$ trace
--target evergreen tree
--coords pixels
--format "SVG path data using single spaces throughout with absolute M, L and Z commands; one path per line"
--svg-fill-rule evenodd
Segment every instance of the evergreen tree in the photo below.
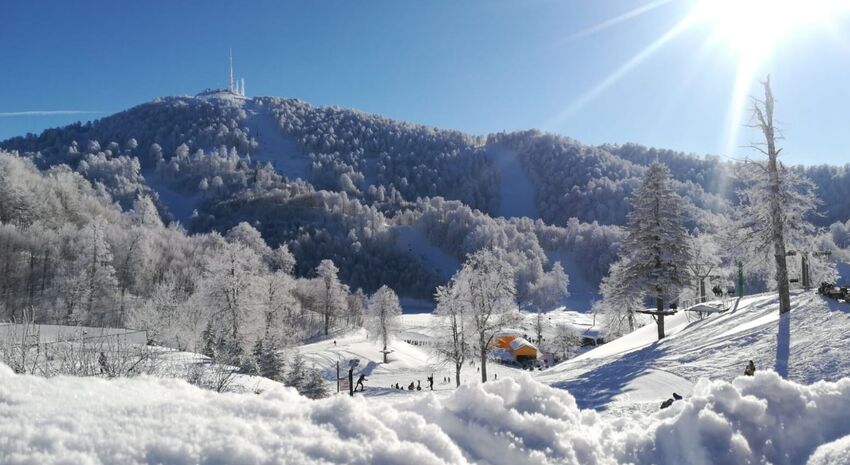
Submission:
M 274 380 L 281 380 L 283 373 L 283 361 L 279 353 L 278 345 L 272 336 L 267 338 L 258 339 L 254 348 L 254 357 L 257 368 L 257 373 L 261 376 Z
M 632 211 L 628 216 L 626 235 L 621 245 L 620 252 L 623 261 L 620 286 L 629 294 L 638 296 L 642 293 L 654 297 L 656 309 L 653 317 L 657 324 L 659 340 L 664 338 L 664 317 L 665 301 L 676 298 L 680 289 L 687 284 L 689 277 L 687 266 L 691 258 L 687 231 L 683 225 L 685 220 L 682 200 L 672 189 L 669 169 L 656 161 L 648 169 L 641 185 L 632 197 Z
M 308 369 L 305 381 L 299 392 L 306 397 L 313 399 L 317 399 L 327 397 L 329 393 L 326 381 L 322 375 L 322 371 L 315 369 Z
M 287 371 L 283 381 L 286 386 L 294 387 L 300 392 L 306 384 L 307 378 L 307 369 L 302 355 L 298 352 L 296 352 Z

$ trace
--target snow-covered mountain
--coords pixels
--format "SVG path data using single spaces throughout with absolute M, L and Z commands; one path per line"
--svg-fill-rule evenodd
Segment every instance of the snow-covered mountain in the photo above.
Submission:
M 595 296 L 596 286 L 615 256 L 619 232 L 629 208 L 628 199 L 648 164 L 657 159 L 671 167 L 677 191 L 688 201 L 694 227 L 727 214 L 734 199 L 734 165 L 714 157 L 702 157 L 633 145 L 592 147 L 564 137 L 532 131 L 476 136 L 398 121 L 339 107 L 318 107 L 299 100 L 269 97 L 227 98 L 213 96 L 165 97 L 98 120 L 5 140 L 0 147 L 26 154 L 42 169 L 65 163 L 107 192 L 127 210 L 140 194 L 152 194 L 165 221 L 178 220 L 192 232 L 225 231 L 245 220 L 259 229 L 271 247 L 287 243 L 297 258 L 298 274 L 309 274 L 323 257 L 335 260 L 346 283 L 371 291 L 386 283 L 407 297 L 429 300 L 434 286 L 455 270 L 444 269 L 447 262 L 460 263 L 466 254 L 482 247 L 511 245 L 516 254 L 512 260 L 528 279 L 520 285 L 520 300 L 533 303 L 533 285 L 560 260 L 576 285 L 569 305 L 586 310 Z M 823 225 L 850 219 L 848 167 L 800 167 L 819 184 L 823 216 L 814 220 Z

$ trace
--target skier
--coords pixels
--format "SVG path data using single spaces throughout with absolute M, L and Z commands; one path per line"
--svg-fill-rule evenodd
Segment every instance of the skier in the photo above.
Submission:
M 357 391 L 357 387 L 360 387 L 361 392 L 363 392 L 365 388 L 364 383 L 367 379 L 364 374 L 360 374 L 360 375 L 356 384 L 355 387 L 354 391 Z
M 751 359 L 745 369 L 744 374 L 747 376 L 753 376 L 756 370 L 756 368 L 753 361 Z
M 712 289 L 713 294 L 714 292 L 715 297 L 721 297 L 723 292 L 721 287 L 719 286 L 721 285 L 715 285 Z
M 432 374 L 431 376 L 427 377 L 427 378 L 429 385 L 430 390 L 433 391 L 434 379 Z

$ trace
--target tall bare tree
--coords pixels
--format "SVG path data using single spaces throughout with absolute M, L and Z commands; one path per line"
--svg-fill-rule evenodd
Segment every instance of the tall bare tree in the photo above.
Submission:
M 776 147 L 777 131 L 774 122 L 774 109 L 775 103 L 770 84 L 769 76 L 762 83 L 764 90 L 764 100 L 752 97 L 752 110 L 754 122 L 751 126 L 759 129 L 765 138 L 764 142 L 753 143 L 750 147 L 760 152 L 768 157 L 766 168 L 768 176 L 768 202 L 769 222 L 768 227 L 773 245 L 776 270 L 775 275 L 779 297 L 780 309 L 780 315 L 790 311 L 790 299 L 784 231 L 784 220 L 782 200 L 783 187 L 777 159 L 782 149 Z

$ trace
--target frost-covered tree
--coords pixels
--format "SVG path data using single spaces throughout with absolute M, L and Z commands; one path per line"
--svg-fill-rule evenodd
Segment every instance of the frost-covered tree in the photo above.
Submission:
M 572 357 L 581 345 L 581 337 L 578 331 L 573 327 L 562 323 L 557 325 L 556 325 L 554 338 L 552 342 L 556 349 L 560 351 L 564 360 Z
M 331 260 L 326 259 L 321 261 L 316 269 L 317 277 L 315 288 L 313 293 L 314 305 L 314 310 L 322 315 L 324 323 L 324 334 L 328 335 L 332 320 L 343 312 L 347 306 L 346 297 L 348 293 L 348 289 L 346 285 L 340 282 L 338 275 L 339 270 Z
M 625 237 L 619 250 L 622 262 L 621 284 L 632 295 L 645 294 L 654 298 L 656 309 L 653 317 L 657 325 L 659 339 L 664 338 L 664 319 L 665 301 L 677 298 L 680 289 L 689 282 L 687 266 L 691 258 L 687 231 L 684 226 L 685 219 L 683 201 L 672 189 L 669 170 L 659 163 L 653 163 L 648 169 L 640 186 L 632 197 L 632 211 L 629 215 Z
M 486 361 L 490 346 L 495 336 L 506 327 L 519 321 L 519 315 L 517 308 L 514 270 L 510 265 L 500 260 L 494 251 L 483 249 L 470 255 L 454 278 L 460 285 L 463 290 L 461 297 L 468 310 L 466 325 L 475 341 L 480 358 L 482 383 L 487 381 Z
M 461 372 L 465 361 L 472 355 L 471 346 L 468 339 L 469 335 L 466 328 L 466 303 L 461 298 L 460 284 L 453 280 L 447 285 L 438 287 L 435 294 L 437 305 L 435 312 L 441 319 L 441 333 L 436 350 L 441 359 L 453 364 L 455 371 L 455 377 L 456 387 L 461 385 Z
M 366 310 L 365 321 L 366 327 L 372 337 L 376 338 L 382 344 L 383 362 L 388 364 L 388 345 L 390 340 L 397 330 L 398 317 L 401 315 L 401 308 L 398 297 L 393 290 L 386 286 L 381 286 L 370 298 Z
M 688 264 L 688 268 L 695 283 L 694 294 L 701 303 L 707 301 L 706 292 L 706 280 L 714 274 L 718 273 L 723 262 L 721 249 L 717 241 L 717 236 L 706 233 L 700 234 L 698 230 L 695 234 L 689 237 L 691 253 L 691 259 Z
M 347 325 L 360 326 L 363 322 L 363 318 L 366 308 L 368 299 L 364 292 L 360 287 L 354 292 L 350 293 L 347 298 Z
M 790 290 L 787 255 L 790 251 L 800 254 L 817 251 L 817 229 L 809 220 L 814 216 L 819 203 L 813 182 L 799 171 L 788 169 L 777 159 L 782 149 L 776 147 L 777 131 L 774 125 L 774 101 L 769 79 L 763 83 L 765 95 L 764 100 L 753 99 L 754 127 L 758 128 L 764 136 L 764 142 L 750 146 L 767 156 L 767 160 L 762 162 L 747 162 L 748 169 L 739 170 L 739 179 L 744 187 L 738 191 L 741 209 L 734 231 L 743 247 L 747 269 L 773 278 L 773 286 L 779 293 L 780 313 L 790 312 Z M 821 257 L 808 256 L 814 267 L 822 277 L 834 276 L 834 267 Z
M 262 311 L 263 289 L 262 283 L 265 266 L 260 257 L 250 248 L 239 242 L 225 243 L 221 244 L 221 250 L 217 253 L 210 255 L 199 291 L 200 304 L 205 308 L 213 325 L 213 335 L 216 339 L 217 357 L 228 363 L 238 364 L 256 339 L 261 335 L 264 327 L 264 315 Z
M 115 297 L 117 282 L 111 247 L 106 238 L 108 224 L 102 216 L 90 222 L 79 237 L 79 255 L 66 271 L 65 279 L 68 284 L 65 295 L 67 312 L 65 318 L 70 322 L 83 322 L 91 324 L 106 324 L 113 323 L 112 318 L 117 316 L 114 311 Z M 76 309 L 82 310 L 79 315 L 74 313 Z
M 789 206 L 783 203 L 783 194 L 788 191 L 784 189 L 780 172 L 781 168 L 778 156 L 782 149 L 776 147 L 776 129 L 774 125 L 774 102 L 769 77 L 763 83 L 765 95 L 764 100 L 753 98 L 752 112 L 755 120 L 754 125 L 763 133 L 764 143 L 755 144 L 751 146 L 768 157 L 766 165 L 757 165 L 765 171 L 766 178 L 760 187 L 765 192 L 761 196 L 766 202 L 762 205 L 756 206 L 757 219 L 761 224 L 761 229 L 766 232 L 765 242 L 770 244 L 773 248 L 775 265 L 775 276 L 777 288 L 779 294 L 780 314 L 790 312 L 790 298 L 786 256 L 785 230 L 787 222 L 786 210 Z M 759 195 L 758 191 L 749 191 L 754 195 Z
M 569 296 L 568 288 L 570 279 L 559 262 L 555 262 L 550 271 L 545 273 L 531 286 L 530 295 L 530 303 L 538 309 L 550 310 L 556 306 L 565 298 Z
M 636 292 L 631 288 L 624 285 L 625 278 L 624 273 L 627 268 L 625 261 L 618 261 L 611 265 L 608 276 L 604 277 L 600 285 L 599 292 L 602 297 L 601 301 L 594 303 L 594 311 L 603 315 L 605 330 L 608 336 L 614 338 L 636 330 L 636 320 L 637 312 L 644 309 L 645 292 Z

